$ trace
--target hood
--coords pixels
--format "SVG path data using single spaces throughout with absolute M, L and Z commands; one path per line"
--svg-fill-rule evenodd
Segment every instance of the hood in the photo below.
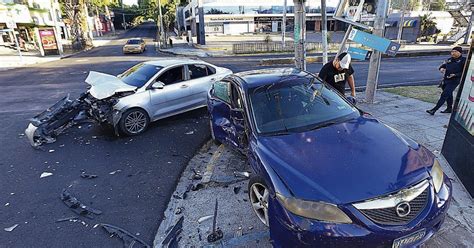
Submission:
M 89 93 L 94 97 L 98 99 L 104 99 L 112 96 L 117 93 L 121 92 L 134 91 L 137 87 L 129 85 L 125 83 L 121 80 L 115 76 L 107 74 L 96 72 L 91 70 L 88 76 L 85 81 L 87 83 L 91 86 Z
M 258 137 L 258 151 L 260 159 L 274 170 L 292 193 L 299 199 L 328 202 L 338 204 L 350 203 L 377 197 L 400 189 L 428 177 L 427 167 L 433 164 L 434 155 L 425 148 L 417 144 L 405 136 L 372 118 L 361 116 L 353 120 L 312 131 L 279 136 L 265 137 Z

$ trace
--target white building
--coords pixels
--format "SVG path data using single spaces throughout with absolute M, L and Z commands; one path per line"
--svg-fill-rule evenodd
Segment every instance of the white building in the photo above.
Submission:
M 197 32 L 199 21 L 199 9 L 203 9 L 205 31 L 206 35 L 215 34 L 235 34 L 261 32 L 280 32 L 281 30 L 284 8 L 284 0 L 268 0 L 257 3 L 246 0 L 192 0 L 187 6 L 182 9 L 182 13 L 183 20 L 179 22 L 182 26 L 181 30 L 192 30 L 194 36 Z M 308 31 L 319 31 L 321 28 L 320 0 L 308 0 L 306 3 L 306 27 Z M 339 1 L 337 0 L 329 0 L 327 4 L 328 20 L 328 30 L 345 30 L 346 24 L 337 22 L 331 18 Z M 287 0 L 287 31 L 293 31 L 294 15 L 294 5 L 292 0 Z

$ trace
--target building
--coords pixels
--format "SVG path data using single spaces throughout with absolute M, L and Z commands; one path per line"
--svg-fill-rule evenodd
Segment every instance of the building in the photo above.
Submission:
M 199 27 L 199 19 L 204 20 L 205 35 L 235 34 L 248 33 L 258 33 L 281 32 L 284 11 L 283 0 L 267 0 L 260 3 L 265 5 L 259 5 L 247 0 L 193 0 L 185 7 L 179 10 L 182 12 L 177 15 L 183 19 L 178 21 L 181 31 L 191 30 L 193 35 L 197 35 Z M 307 31 L 321 31 L 321 9 L 319 0 L 308 0 L 306 3 L 306 27 Z M 346 30 L 347 24 L 331 19 L 337 5 L 338 1 L 330 0 L 327 5 L 328 19 L 328 30 L 333 31 Z M 294 6 L 292 0 L 287 0 L 287 20 L 286 31 L 293 32 L 294 14 Z
M 51 27 L 56 27 L 57 33 L 62 39 L 66 39 L 69 37 L 67 28 L 65 23 L 62 21 L 60 7 L 57 0 L 0 0 L 0 29 L 5 31 L 1 32 L 0 45 L 9 46 L 14 42 L 13 32 L 6 32 L 7 28 L 7 22 L 14 21 L 16 24 L 15 34 L 29 45 L 33 48 L 37 47 L 37 42 L 36 33 L 38 28 Z

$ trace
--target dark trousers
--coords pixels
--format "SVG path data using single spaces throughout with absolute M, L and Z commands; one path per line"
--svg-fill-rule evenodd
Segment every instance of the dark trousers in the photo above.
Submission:
M 451 84 L 445 84 L 443 87 L 443 91 L 436 105 L 433 109 L 436 110 L 443 106 L 444 103 L 447 102 L 447 109 L 452 109 L 453 105 L 453 92 L 457 86 L 459 84 L 455 84 L 449 83 Z

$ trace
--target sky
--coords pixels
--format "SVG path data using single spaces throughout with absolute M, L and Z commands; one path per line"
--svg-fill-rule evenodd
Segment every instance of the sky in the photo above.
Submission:
M 135 4 L 136 5 L 137 4 L 137 0 L 123 0 L 123 3 L 126 5 L 134 5 Z

